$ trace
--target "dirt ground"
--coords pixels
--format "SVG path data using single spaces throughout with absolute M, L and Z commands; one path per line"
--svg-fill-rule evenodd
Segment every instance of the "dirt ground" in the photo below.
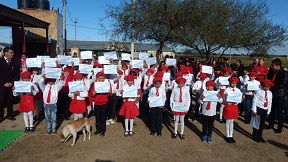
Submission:
M 97 136 L 92 134 L 91 141 L 83 141 L 83 135 L 80 134 L 75 146 L 69 146 L 72 142 L 71 138 L 67 143 L 61 143 L 59 136 L 45 135 L 46 128 L 45 119 L 39 122 L 34 133 L 25 133 L 13 143 L 0 153 L 0 161 L 11 161 L 15 162 L 20 161 L 69 161 L 79 161 L 84 162 L 95 161 L 99 162 L 106 161 L 219 161 L 288 161 L 288 146 L 287 123 L 282 134 L 276 134 L 271 130 L 264 130 L 264 138 L 269 142 L 265 144 L 254 142 L 251 138 L 252 129 L 249 125 L 244 125 L 242 116 L 235 122 L 234 133 L 234 137 L 237 143 L 231 144 L 225 142 L 225 124 L 221 124 L 215 120 L 215 128 L 212 135 L 213 143 L 211 144 L 201 142 L 200 138 L 201 132 L 201 123 L 197 122 L 195 123 L 191 121 L 186 122 L 185 132 L 186 140 L 175 139 L 171 139 L 171 133 L 173 129 L 173 124 L 171 121 L 167 123 L 163 124 L 163 137 L 151 136 L 148 128 L 142 120 L 137 117 L 134 129 L 135 135 L 131 137 L 123 137 L 123 127 L 120 122 L 107 126 L 107 131 L 105 137 Z M 15 129 L 24 129 L 23 116 L 19 114 L 16 121 L 5 120 L 0 125 L 0 129 L 12 130 Z M 58 130 L 58 134 L 67 123 L 59 120 L 57 124 L 61 124 Z M 95 118 L 91 116 L 93 123 L 93 133 L 95 130 Z M 17 110 L 17 104 L 13 108 Z

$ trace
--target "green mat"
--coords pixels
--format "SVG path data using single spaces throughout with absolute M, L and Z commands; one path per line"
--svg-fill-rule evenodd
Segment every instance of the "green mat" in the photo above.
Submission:
M 0 130 L 0 152 L 2 152 L 6 147 L 12 143 L 23 134 L 24 131 L 22 130 Z

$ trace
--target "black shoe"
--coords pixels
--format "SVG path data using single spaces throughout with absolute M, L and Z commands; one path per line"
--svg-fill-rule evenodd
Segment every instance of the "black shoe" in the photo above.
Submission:
M 219 121 L 220 123 L 224 123 L 223 119 L 220 119 Z
M 15 120 L 16 120 L 16 118 L 12 116 L 8 117 L 7 119 L 12 121 Z
M 260 139 L 258 137 L 254 136 L 252 137 L 254 138 L 252 138 L 255 142 L 260 143 Z
M 129 135 L 129 131 L 125 131 L 124 133 L 124 137 L 128 137 Z
M 276 129 L 278 130 L 274 130 L 274 132 L 279 134 L 282 133 L 282 130 Z
M 30 132 L 35 132 L 35 127 L 30 127 Z
M 101 131 L 100 136 L 104 137 L 106 135 L 104 134 L 106 133 L 102 132 Z
M 161 132 L 157 132 L 157 136 L 162 136 L 162 133 Z
M 185 139 L 185 135 L 184 134 L 180 134 L 180 139 L 183 140 Z
M 232 136 L 231 138 L 231 143 L 235 143 L 236 142 L 234 138 Z
M 264 139 L 263 138 L 261 135 L 258 139 L 259 139 L 259 142 L 266 143 L 268 142 Z
M 177 138 L 177 134 L 173 133 L 172 135 L 172 139 L 176 139 Z
M 232 137 L 226 137 L 226 142 L 228 143 L 232 143 L 231 138 Z
M 101 133 L 101 131 L 97 130 L 98 131 L 94 132 L 94 135 L 97 135 Z
M 25 127 L 24 133 L 25 132 L 26 133 L 30 131 L 29 127 Z
M 150 132 L 150 135 L 153 135 L 151 136 L 155 135 L 155 132 Z
M 133 131 L 129 131 L 129 136 L 133 136 L 135 133 Z

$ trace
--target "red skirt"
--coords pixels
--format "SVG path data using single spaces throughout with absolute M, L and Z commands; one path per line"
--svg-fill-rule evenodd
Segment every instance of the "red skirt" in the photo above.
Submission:
M 86 111 L 86 101 L 84 100 L 77 100 L 73 99 L 71 102 L 69 110 L 73 113 L 79 114 L 80 113 L 85 113 Z
M 226 104 L 223 111 L 223 116 L 227 119 L 237 119 L 238 117 L 238 106 L 237 104 L 233 105 Z
M 188 113 L 186 112 L 180 112 L 172 111 L 173 115 L 186 115 Z
M 126 118 L 134 118 L 139 115 L 139 111 L 135 102 L 133 101 L 126 101 L 128 102 L 124 102 L 119 112 L 119 115 L 124 116 Z
M 20 103 L 19 104 L 18 111 L 23 112 L 25 112 L 34 111 L 35 109 L 34 96 L 31 94 L 23 94 L 21 97 Z

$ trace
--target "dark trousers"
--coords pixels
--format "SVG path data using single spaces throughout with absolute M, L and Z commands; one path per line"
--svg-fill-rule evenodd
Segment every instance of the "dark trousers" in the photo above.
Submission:
M 210 116 L 202 115 L 202 121 L 203 119 L 202 123 L 203 121 L 202 130 L 202 134 L 203 136 L 207 136 L 211 137 L 213 128 L 214 126 L 215 116 Z
M 112 118 L 113 107 L 113 103 L 115 96 L 115 94 L 112 95 L 108 97 L 108 101 L 106 113 L 106 120 L 108 120 Z
M 9 117 L 13 116 L 13 97 L 12 88 L 8 88 L 4 87 L 0 93 L 0 118 L 1 116 L 3 119 L 4 114 L 4 110 L 6 104 L 7 110 L 7 116 Z
M 117 96 L 115 95 L 113 102 L 112 114 L 112 118 L 116 119 L 118 117 L 119 111 L 123 103 L 123 98 L 121 96 Z
M 245 112 L 245 122 L 250 123 L 252 111 L 251 109 L 252 105 L 253 95 L 245 95 L 245 106 L 244 104 Z
M 276 114 L 277 116 L 278 123 L 278 127 L 277 129 L 282 131 L 283 125 L 283 112 L 285 105 L 285 97 L 283 96 L 273 96 L 272 103 L 271 112 L 269 116 L 269 127 L 272 128 L 274 127 L 275 120 Z
M 70 113 L 69 108 L 71 103 L 71 99 L 68 95 L 68 93 L 59 93 L 58 96 L 57 109 L 58 107 L 57 115 L 58 117 L 61 113 L 65 119 L 69 119 L 71 115 L 71 111 Z
M 260 121 L 259 130 L 258 130 L 254 128 L 253 129 L 253 136 L 256 137 L 262 137 L 263 127 L 264 129 L 265 122 L 267 115 L 267 110 L 265 110 L 261 108 L 257 107 L 257 115 L 261 116 L 260 117 Z
M 158 133 L 162 132 L 162 108 L 154 107 L 155 108 L 150 108 L 149 112 L 150 114 L 150 131 L 156 133 L 154 132 L 158 132 Z
M 102 133 L 105 133 L 106 131 L 106 114 L 107 104 L 103 104 L 105 105 L 95 105 L 94 107 L 94 111 L 96 118 L 95 117 L 96 121 L 95 123 L 96 127 L 96 131 L 98 131 Z
M 148 110 L 147 105 L 147 104 L 149 92 L 148 90 L 143 90 L 143 92 L 141 102 L 139 109 L 141 117 L 142 116 L 149 114 L 148 113 L 149 108 Z
M 196 93 L 196 98 L 195 102 L 196 102 L 194 109 L 194 113 L 192 113 L 192 119 L 197 119 L 199 116 L 199 108 L 200 104 L 198 102 L 200 95 L 201 94 Z

